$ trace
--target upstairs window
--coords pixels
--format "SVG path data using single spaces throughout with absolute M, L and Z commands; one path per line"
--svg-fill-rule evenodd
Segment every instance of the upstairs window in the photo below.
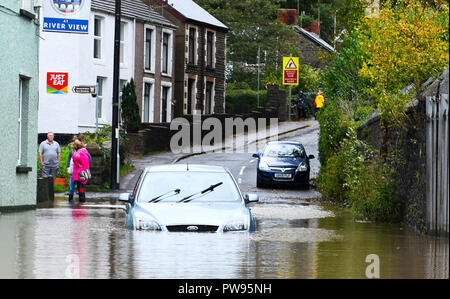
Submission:
M 214 52 L 214 33 L 209 31 L 207 33 L 207 53 L 206 57 L 207 61 L 207 66 L 212 68 L 214 59 L 213 60 Z
M 144 55 L 144 69 L 150 71 L 152 68 L 152 58 L 151 60 L 152 54 L 152 44 L 153 30 L 150 28 L 146 28 L 145 31 L 145 36 Z
M 127 27 L 125 22 L 121 22 L 120 27 L 120 63 L 124 63 L 125 52 L 126 38 L 126 29 Z
M 164 32 L 163 34 L 162 45 L 162 73 L 168 73 L 169 65 L 169 42 L 170 34 Z
M 195 57 L 196 33 L 196 29 L 194 28 L 190 28 L 189 31 L 189 52 L 188 63 L 193 64 L 195 64 Z
M 94 51 L 93 55 L 95 59 L 101 59 L 101 53 L 102 33 L 102 19 L 97 17 L 95 17 L 94 20 Z

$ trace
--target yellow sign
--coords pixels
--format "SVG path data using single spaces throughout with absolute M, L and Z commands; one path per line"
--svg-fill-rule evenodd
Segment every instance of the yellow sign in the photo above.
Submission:
M 297 57 L 283 57 L 283 84 L 286 85 L 298 85 L 299 83 L 299 58 Z

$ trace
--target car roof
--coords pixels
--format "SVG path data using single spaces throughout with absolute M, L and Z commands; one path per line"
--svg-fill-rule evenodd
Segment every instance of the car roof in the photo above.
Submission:
M 146 167 L 145 170 L 147 172 L 183 172 L 187 171 L 196 172 L 219 172 L 223 173 L 230 172 L 225 168 L 221 166 L 208 165 L 190 164 L 184 163 L 182 164 L 170 164 L 150 166 Z
M 281 144 L 291 144 L 304 146 L 299 142 L 295 141 L 270 141 L 266 143 L 268 144 L 266 145 Z

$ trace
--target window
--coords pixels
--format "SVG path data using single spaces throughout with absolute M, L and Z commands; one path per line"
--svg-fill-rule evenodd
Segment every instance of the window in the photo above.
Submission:
M 164 86 L 162 87 L 161 104 L 161 121 L 162 123 L 166 123 L 168 120 L 168 119 L 167 115 L 168 111 L 167 107 L 169 102 L 168 100 L 169 95 L 170 87 Z
M 169 73 L 168 68 L 169 70 L 169 42 L 170 34 L 164 32 L 163 34 L 162 45 L 162 73 Z
M 145 31 L 145 40 L 144 59 L 144 69 L 150 71 L 152 68 L 152 42 L 153 30 L 149 28 L 146 28 Z
M 97 17 L 95 17 L 94 20 L 94 52 L 93 54 L 95 59 L 101 59 L 101 50 L 102 30 L 102 19 Z
M 213 88 L 213 83 L 211 82 L 206 82 L 206 86 L 205 103 L 205 107 L 204 114 L 211 114 L 212 112 L 212 106 Z
M 97 104 L 96 108 L 97 112 L 97 118 L 102 118 L 102 107 L 103 93 L 103 89 L 104 81 L 105 79 L 101 77 L 97 77 L 97 95 L 96 100 L 97 98 Z
M 192 79 L 188 79 L 187 102 L 187 114 L 190 115 L 193 113 L 194 99 L 194 94 L 195 84 L 196 80 Z
M 124 63 L 125 51 L 126 40 L 125 42 L 126 35 L 126 29 L 127 27 L 125 22 L 121 22 L 120 27 L 120 63 Z
M 151 96 L 151 92 L 152 84 L 145 81 L 144 86 L 143 105 L 143 122 L 150 122 L 150 109 L 151 101 L 150 103 Z
M 189 58 L 188 63 L 193 64 L 195 64 L 195 46 L 196 40 L 195 42 L 196 36 L 196 29 L 194 28 L 190 28 L 189 31 Z
M 28 128 L 28 112 L 29 84 L 29 80 L 23 77 L 19 77 L 19 96 L 18 103 L 19 101 L 18 134 L 18 165 L 26 165 L 27 152 Z
M 209 31 L 207 33 L 207 66 L 212 68 L 213 66 L 214 40 L 214 33 Z

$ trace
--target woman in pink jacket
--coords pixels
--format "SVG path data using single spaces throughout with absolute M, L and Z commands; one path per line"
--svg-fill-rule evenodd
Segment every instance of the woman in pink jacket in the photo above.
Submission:
M 76 185 L 78 189 L 79 196 L 79 200 L 81 203 L 85 202 L 85 192 L 81 187 L 86 184 L 87 180 L 81 182 L 79 178 L 79 172 L 89 169 L 89 154 L 84 145 L 82 141 L 78 140 L 75 140 L 74 145 L 74 153 L 72 157 L 73 161 L 73 169 L 72 180 Z

